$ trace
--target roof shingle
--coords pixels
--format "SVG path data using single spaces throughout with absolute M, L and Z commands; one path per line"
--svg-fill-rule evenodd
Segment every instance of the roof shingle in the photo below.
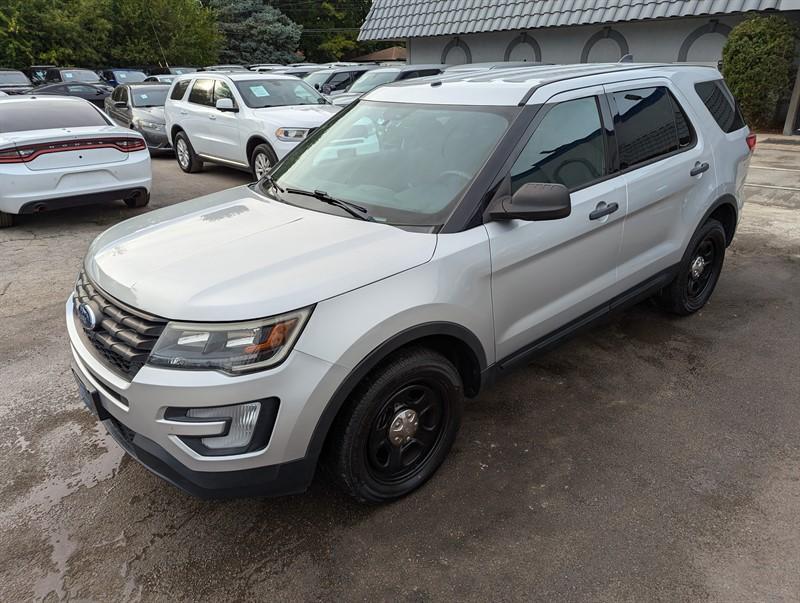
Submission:
M 781 4 L 788 0 L 507 0 L 503 1 L 457 0 L 375 0 L 360 31 L 358 40 L 378 40 L 497 31 L 523 28 L 528 29 L 572 25 L 598 24 L 658 18 L 729 14 L 757 10 L 781 10 Z

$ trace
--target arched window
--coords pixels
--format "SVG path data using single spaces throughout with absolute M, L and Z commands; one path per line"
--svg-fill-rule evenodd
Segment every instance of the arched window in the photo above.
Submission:
M 457 37 L 454 37 L 443 49 L 441 57 L 441 63 L 446 64 L 457 64 L 472 63 L 472 57 L 471 52 L 467 44 Z
M 731 30 L 729 26 L 712 19 L 706 24 L 692 31 L 682 43 L 677 60 L 681 62 L 690 61 L 715 63 L 721 59 L 722 48 Z
M 536 62 L 541 62 L 541 49 L 537 41 L 528 34 L 523 32 L 512 40 L 507 47 L 504 56 L 504 61 L 522 61 L 526 60 Z
M 624 36 L 619 32 L 609 27 L 605 27 L 590 37 L 584 46 L 581 56 L 581 63 L 594 62 L 615 62 L 627 54 L 629 54 L 629 49 L 628 44 Z

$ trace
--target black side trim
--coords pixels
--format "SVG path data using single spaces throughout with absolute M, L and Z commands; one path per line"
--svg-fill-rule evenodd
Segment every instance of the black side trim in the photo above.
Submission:
M 303 459 L 316 465 L 331 426 L 337 414 L 352 392 L 365 376 L 390 354 L 406 344 L 425 337 L 443 335 L 455 337 L 468 345 L 478 361 L 481 373 L 485 372 L 487 365 L 486 355 L 478 337 L 463 326 L 454 323 L 438 322 L 431 322 L 415 326 L 397 334 L 380 345 L 364 358 L 350 373 L 340 385 L 328 403 L 318 421 Z
M 732 243 L 738 223 L 739 209 L 735 198 L 730 195 L 724 195 L 714 202 L 705 213 L 699 222 L 695 225 L 695 229 L 706 222 L 714 212 L 720 207 L 724 205 L 729 205 L 733 211 L 736 218 L 732 226 L 733 229 L 728 238 L 727 236 L 726 246 L 728 246 Z
M 674 279 L 678 269 L 676 265 L 660 272 L 620 295 L 566 324 L 556 330 L 498 361 L 497 366 L 490 369 L 489 380 L 493 380 L 495 376 L 490 371 L 504 371 L 528 360 L 532 357 L 549 349 L 581 331 L 595 324 L 613 312 L 629 307 L 647 298 L 667 285 Z
M 46 211 L 91 205 L 116 200 L 122 200 L 141 194 L 146 196 L 147 192 L 145 188 L 138 187 L 133 188 L 76 196 L 55 198 L 29 202 L 23 205 L 19 210 L 19 214 L 32 214 L 42 211 Z

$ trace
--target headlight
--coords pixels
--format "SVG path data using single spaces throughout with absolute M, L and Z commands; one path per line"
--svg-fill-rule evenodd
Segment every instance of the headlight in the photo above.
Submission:
M 165 124 L 147 121 L 139 121 L 138 126 L 143 129 L 146 129 L 158 131 L 165 131 Z
M 181 369 L 198 369 L 219 370 L 233 374 L 241 374 L 274 366 L 282 362 L 290 352 L 310 315 L 312 308 L 307 308 L 266 319 L 236 323 L 222 323 L 218 324 L 169 322 L 156 343 L 148 360 L 150 364 Z
M 298 142 L 304 139 L 308 135 L 309 129 L 307 128 L 278 128 L 275 134 L 279 140 L 291 142 Z

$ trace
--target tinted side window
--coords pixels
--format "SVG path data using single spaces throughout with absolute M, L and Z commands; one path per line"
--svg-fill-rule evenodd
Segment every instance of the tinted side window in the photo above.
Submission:
M 224 81 L 216 80 L 214 86 L 214 104 L 216 104 L 216 101 L 223 98 L 228 98 L 234 101 L 234 105 L 236 104 L 232 93 L 228 85 Z
M 128 100 L 128 90 L 125 88 L 121 88 L 121 89 L 118 100 L 121 101 L 127 102 Z
M 345 73 L 336 74 L 329 80 L 328 84 L 331 88 L 332 91 L 336 91 L 343 90 L 349 85 L 351 81 L 350 74 L 345 72 Z
M 516 192 L 522 185 L 531 182 L 560 183 L 572 190 L 605 175 L 605 158 L 604 135 L 596 97 L 589 97 L 560 103 L 551 108 L 537 127 L 510 172 L 512 192 Z
M 615 128 L 617 137 L 621 169 L 625 169 L 676 151 L 679 147 L 678 135 L 673 107 L 668 90 L 663 87 L 653 87 L 612 93 L 619 112 L 615 119 Z
M 189 97 L 189 102 L 208 106 L 213 106 L 213 94 L 214 80 L 208 79 L 196 79 L 193 85 Z
M 182 80 L 175 85 L 169 97 L 173 100 L 178 100 L 182 99 L 190 83 L 190 80 Z
M 693 145 L 694 139 L 694 132 L 688 118 L 680 104 L 671 92 L 667 91 L 673 108 L 675 123 L 677 131 L 679 147 L 682 148 Z
M 695 84 L 695 90 L 719 126 L 724 132 L 729 133 L 743 128 L 745 124 L 732 95 L 722 80 L 715 80 Z

